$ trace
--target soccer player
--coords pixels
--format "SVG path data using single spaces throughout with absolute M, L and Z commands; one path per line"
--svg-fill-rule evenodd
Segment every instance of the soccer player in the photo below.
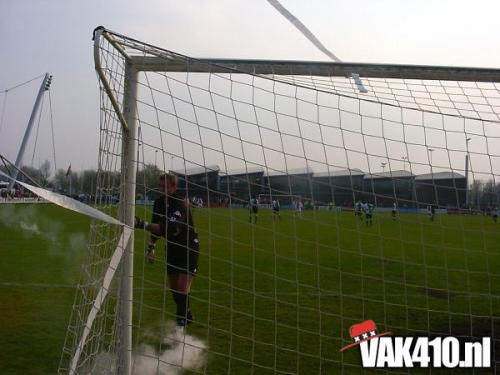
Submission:
M 392 207 L 392 211 L 391 212 L 393 221 L 395 221 L 397 217 L 397 207 L 396 202 L 394 202 Z
M 360 220 L 362 220 L 362 205 L 361 201 L 358 200 L 355 204 L 355 208 L 354 212 L 355 216 L 359 216 Z
M 302 211 L 303 205 L 302 201 L 298 198 L 292 201 L 292 205 L 294 216 L 296 216 L 301 217 L 301 213 Z
M 166 237 L 167 263 L 166 268 L 173 299 L 176 305 L 176 326 L 181 329 L 194 320 L 189 307 L 189 296 L 193 279 L 197 272 L 199 249 L 199 243 L 192 216 L 186 201 L 177 194 L 177 177 L 171 173 L 160 176 L 160 189 L 166 198 L 166 208 L 165 215 L 161 217 L 158 223 L 148 223 L 136 217 L 135 227 L 146 230 L 157 236 Z
M 272 206 L 273 220 L 277 219 L 275 218 L 277 217 L 280 221 L 280 205 L 279 200 L 275 199 L 272 202 Z
M 193 207 L 200 208 L 204 207 L 203 206 L 203 201 L 201 197 L 197 197 L 193 204 Z
M 370 203 L 363 203 L 362 206 L 363 210 L 365 214 L 365 222 L 367 226 L 370 225 L 372 225 L 372 221 L 373 215 L 374 205 Z
M 249 210 L 249 222 L 252 223 L 252 221 L 255 225 L 257 223 L 259 207 L 259 203 L 257 198 L 255 197 L 254 197 L 250 199 Z
M 495 207 L 493 211 L 492 209 L 491 215 L 494 222 L 495 223 L 497 223 L 498 219 L 499 211 L 498 207 Z
M 429 211 L 430 217 L 430 221 L 434 221 L 435 213 L 435 207 L 434 205 L 430 205 L 430 213 Z

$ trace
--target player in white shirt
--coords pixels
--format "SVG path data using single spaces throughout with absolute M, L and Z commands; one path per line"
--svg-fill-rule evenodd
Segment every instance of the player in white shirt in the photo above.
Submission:
M 362 220 L 362 205 L 361 201 L 358 200 L 355 204 L 354 211 L 355 216 L 359 216 L 360 220 Z
M 272 208 L 273 220 L 277 219 L 275 218 L 281 219 L 280 216 L 280 205 L 278 200 L 276 199 L 275 198 L 272 202 Z
M 294 216 L 298 216 L 301 217 L 302 207 L 303 209 L 303 203 L 299 200 L 301 199 L 294 199 L 292 202 L 292 207 Z
M 373 224 L 373 220 L 372 222 L 373 217 L 374 205 L 370 203 L 363 203 L 362 205 L 362 209 L 365 215 L 365 222 L 367 226 Z
M 255 197 L 254 197 L 250 199 L 249 206 L 249 222 L 252 223 L 252 221 L 255 225 L 257 223 L 259 207 L 259 203 L 257 198 Z
M 395 201 L 393 204 L 392 210 L 391 212 L 393 221 L 395 221 L 397 217 L 397 206 Z

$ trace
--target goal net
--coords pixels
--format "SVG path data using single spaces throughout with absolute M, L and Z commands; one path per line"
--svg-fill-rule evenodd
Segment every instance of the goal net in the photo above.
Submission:
M 202 204 L 191 204 L 191 213 L 200 244 L 199 265 L 189 299 L 195 321 L 179 334 L 175 329 L 176 307 L 170 291 L 164 235 L 155 243 L 156 261 L 149 264 L 144 254 L 151 236 L 139 229 L 118 265 L 111 259 L 120 236 L 116 228 L 96 221 L 91 227 L 88 259 L 82 271 L 60 365 L 60 373 L 124 373 L 283 374 L 362 373 L 358 350 L 339 350 L 351 342 L 349 326 L 372 319 L 380 329 L 398 336 L 455 336 L 472 340 L 492 336 L 492 366 L 498 370 L 500 339 L 500 284 L 499 227 L 494 218 L 500 204 L 500 70 L 489 69 L 312 62 L 194 59 L 100 28 L 95 31 L 95 62 L 101 90 L 98 207 L 132 226 L 135 215 L 150 222 L 154 200 L 160 197 L 159 176 L 171 172 L 179 178 L 177 194 Z M 256 197 L 301 197 L 302 215 L 286 215 L 275 221 L 270 210 L 261 210 L 257 220 L 248 222 L 248 203 Z M 95 314 L 96 296 L 109 266 L 118 268 L 104 300 Z M 364 204 L 372 210 L 371 222 L 355 208 Z M 337 209 L 313 209 L 331 205 Z

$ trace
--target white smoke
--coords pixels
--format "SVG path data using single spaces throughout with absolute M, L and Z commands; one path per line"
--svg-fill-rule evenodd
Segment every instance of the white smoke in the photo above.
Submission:
M 61 219 L 48 218 L 43 212 L 47 205 L 45 204 L 32 205 L 28 204 L 2 204 L 0 207 L 0 224 L 6 227 L 13 236 L 20 236 L 24 239 L 30 239 L 34 238 L 41 240 L 39 244 L 45 244 L 36 248 L 45 249 L 48 256 L 63 259 L 66 264 L 73 264 L 78 257 L 83 254 L 86 248 L 86 233 L 80 232 L 81 228 L 75 228 L 67 224 Z M 71 267 L 64 267 L 61 271 L 60 275 L 71 284 L 76 280 Z
M 36 215 L 36 210 L 32 206 L 18 207 L 14 207 L 14 204 L 2 204 L 0 211 L 0 222 L 6 227 L 15 230 L 24 229 L 21 231 L 24 238 L 30 238 L 34 235 L 40 235 L 40 230 L 38 225 L 35 221 Z
M 156 353 L 154 349 L 148 345 L 143 346 L 140 353 L 135 354 L 134 363 L 133 374 L 177 375 L 182 373 L 183 370 L 198 370 L 203 367 L 206 362 L 206 354 L 207 346 L 205 342 L 193 336 L 186 334 L 181 334 L 173 332 L 166 336 L 164 341 L 167 345 L 167 349 L 160 353 Z
M 27 233 L 31 233 L 35 235 L 40 235 L 41 233 L 36 223 L 31 223 L 31 224 L 21 221 L 19 224 L 20 228 L 27 232 Z
M 55 255 L 65 253 L 69 250 L 82 250 L 85 248 L 86 238 L 85 234 L 80 232 L 68 231 L 64 226 L 62 221 L 48 220 L 43 214 L 43 204 L 36 208 L 32 205 L 25 205 L 3 204 L 0 210 L 0 223 L 10 229 L 17 231 L 25 238 L 30 238 L 34 236 L 38 236 L 50 243 L 49 250 L 50 255 Z
M 165 332 L 162 339 L 161 352 L 149 345 L 144 344 L 137 350 L 133 353 L 133 366 L 132 373 L 135 375 L 178 375 L 182 374 L 184 370 L 201 370 L 206 363 L 208 346 L 206 342 L 184 332 L 177 331 L 174 327 L 174 322 L 170 322 L 169 327 Z M 81 372 L 86 374 L 103 375 L 112 374 L 116 373 L 116 356 L 108 353 L 101 353 L 93 360 L 93 364 L 91 369 L 86 368 Z

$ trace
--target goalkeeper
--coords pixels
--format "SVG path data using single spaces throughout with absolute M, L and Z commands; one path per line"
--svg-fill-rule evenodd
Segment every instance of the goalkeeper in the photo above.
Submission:
M 159 224 L 162 219 L 165 218 L 166 212 L 166 208 L 167 204 L 165 194 L 165 179 L 160 179 L 159 187 L 160 193 L 160 197 L 154 200 L 152 217 L 151 222 L 153 224 Z M 153 233 L 151 233 L 149 242 L 146 251 L 146 258 L 149 263 L 154 263 L 155 259 L 155 243 L 161 238 Z
M 167 245 L 167 264 L 166 269 L 173 298 L 176 305 L 176 323 L 178 327 L 183 327 L 192 322 L 193 317 L 189 307 L 189 294 L 194 276 L 197 272 L 199 249 L 199 241 L 194 227 L 191 213 L 185 200 L 177 194 L 177 177 L 172 174 L 166 174 L 160 177 L 160 191 L 166 196 L 166 214 L 161 216 L 158 223 L 147 223 L 136 217 L 135 227 L 149 231 L 152 235 L 165 237 Z

